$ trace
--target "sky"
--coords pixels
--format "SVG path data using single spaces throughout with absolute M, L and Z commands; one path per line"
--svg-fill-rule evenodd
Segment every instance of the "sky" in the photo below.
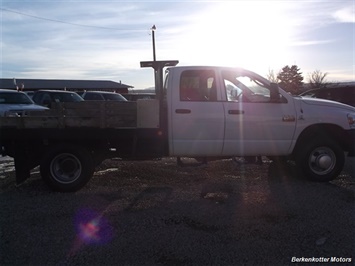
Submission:
M 133 86 L 136 90 L 154 86 L 153 69 L 140 68 L 140 61 L 153 61 L 152 26 L 157 26 L 154 32 L 156 60 L 179 60 L 179 65 L 210 65 L 243 67 L 266 77 L 270 71 L 277 73 L 285 66 L 297 65 L 304 78 L 304 82 L 308 81 L 309 74 L 317 70 L 327 74 L 326 78 L 327 82 L 338 82 L 355 81 L 355 0 L 292 0 L 206 1 L 192 0 L 169 1 L 65 0 L 0 0 L 0 70 L 1 78 L 66 79 L 111 80 Z

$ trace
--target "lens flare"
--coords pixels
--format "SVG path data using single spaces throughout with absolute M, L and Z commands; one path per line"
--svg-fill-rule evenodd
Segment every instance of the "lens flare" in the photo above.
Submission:
M 103 215 L 95 212 L 95 211 L 88 209 L 83 209 L 77 212 L 75 219 L 75 227 L 77 235 L 81 241 L 87 244 L 104 244 L 110 241 L 113 236 L 113 232 L 112 228 L 108 222 L 103 216 Z

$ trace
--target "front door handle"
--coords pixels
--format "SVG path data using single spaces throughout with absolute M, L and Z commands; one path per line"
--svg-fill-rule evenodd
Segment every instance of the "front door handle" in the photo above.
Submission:
M 244 111 L 242 110 L 228 110 L 228 114 L 235 115 L 245 114 L 244 113 Z
M 189 109 L 177 109 L 174 111 L 178 114 L 187 114 L 191 113 L 191 110 Z

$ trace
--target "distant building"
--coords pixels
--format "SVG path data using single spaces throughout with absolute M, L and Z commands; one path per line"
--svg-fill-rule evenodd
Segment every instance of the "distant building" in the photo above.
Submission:
M 24 91 L 34 91 L 42 89 L 51 90 L 57 90 L 80 91 L 86 91 L 90 90 L 101 91 L 113 91 L 119 93 L 128 93 L 128 89 L 134 86 L 127 85 L 120 82 L 109 81 L 103 80 L 65 80 L 43 79 L 22 79 L 4 78 L 0 78 L 0 89 L 16 89 Z

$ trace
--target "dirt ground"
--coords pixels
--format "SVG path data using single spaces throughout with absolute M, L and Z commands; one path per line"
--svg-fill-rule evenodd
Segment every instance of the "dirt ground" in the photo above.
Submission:
M 355 160 L 348 159 L 344 170 L 336 180 L 328 183 L 316 183 L 307 181 L 298 174 L 292 161 L 283 167 L 263 158 L 263 164 L 242 164 L 226 160 L 216 161 L 200 166 L 177 166 L 176 158 L 166 158 L 156 161 L 132 162 L 107 159 L 97 170 L 91 181 L 80 191 L 73 193 L 52 192 L 41 181 L 38 169 L 33 169 L 30 180 L 16 187 L 12 161 L 3 159 L 0 163 L 0 265 L 291 265 L 315 262 L 319 265 L 340 262 L 344 265 L 354 265 L 355 239 Z

